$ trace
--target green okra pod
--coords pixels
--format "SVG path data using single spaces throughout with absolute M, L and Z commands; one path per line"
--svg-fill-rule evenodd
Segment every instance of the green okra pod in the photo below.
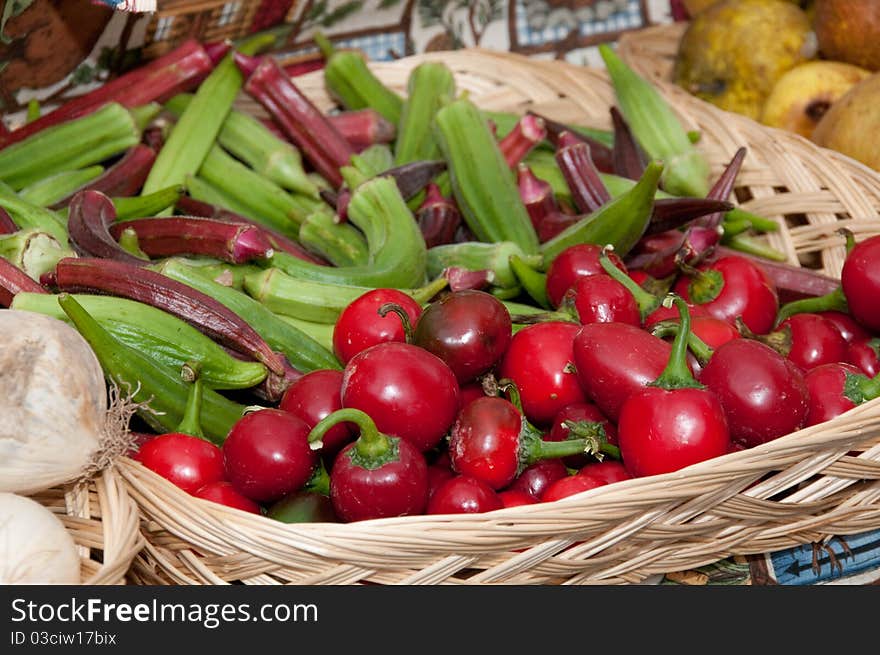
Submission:
M 66 246 L 69 239 L 66 226 L 66 221 L 53 211 L 27 201 L 20 196 L 11 187 L 0 181 L 0 206 L 7 211 L 15 224 L 21 229 L 31 229 L 47 233 L 53 237 L 57 242 Z
M 300 226 L 298 235 L 300 243 L 309 250 L 323 257 L 334 266 L 345 266 L 366 265 L 370 259 L 366 240 L 361 232 L 354 226 L 346 222 L 342 223 L 336 222 L 335 215 L 331 209 L 315 211 L 308 216 Z
M 95 165 L 84 168 L 60 172 L 42 179 L 22 189 L 19 193 L 21 198 L 36 205 L 47 207 L 69 196 L 79 189 L 98 177 L 104 172 L 104 167 L 100 165 Z
M 76 328 L 93 349 L 107 378 L 134 402 L 138 403 L 137 414 L 152 428 L 161 433 L 174 431 L 184 417 L 189 389 L 187 383 L 181 378 L 180 371 L 170 372 L 138 349 L 124 344 L 105 329 L 69 294 L 59 294 L 57 301 Z M 210 389 L 205 389 L 203 393 L 202 428 L 206 437 L 214 443 L 222 444 L 232 427 L 244 414 L 246 407 L 229 399 Z
M 66 243 L 61 243 L 51 235 L 35 229 L 27 229 L 4 235 L 0 235 L 0 256 L 15 265 L 35 281 L 39 281 L 42 275 L 52 270 L 61 258 L 77 256 Z
M 400 288 L 415 288 L 425 284 L 426 250 L 424 239 L 412 213 L 405 203 L 394 178 L 380 176 L 363 182 L 352 193 L 347 212 L 349 221 L 362 232 L 368 244 L 369 264 L 341 267 L 316 265 L 277 251 L 268 263 L 267 267 L 275 267 L 298 279 L 368 287 L 386 286 Z
M 285 189 L 318 199 L 318 188 L 303 168 L 301 152 L 290 143 L 279 138 L 257 119 L 243 112 L 233 109 L 228 113 L 216 139 L 219 145 L 238 159 L 247 164 L 251 169 Z M 178 118 L 189 105 L 192 98 L 192 94 L 179 94 L 168 101 L 164 107 Z
M 635 138 L 650 158 L 662 161 L 665 167 L 661 187 L 675 195 L 705 197 L 709 190 L 709 180 L 710 169 L 706 157 L 691 141 L 686 130 L 670 105 L 653 85 L 638 74 L 621 59 L 608 44 L 601 44 L 599 49 L 612 82 L 619 108 L 630 127 Z
M 299 226 L 308 214 L 324 206 L 323 200 L 288 192 L 270 179 L 261 175 L 231 156 L 218 145 L 213 145 L 209 150 L 203 161 L 197 176 L 217 189 L 225 196 L 232 198 L 237 206 L 242 209 L 238 213 L 260 222 L 292 238 L 296 238 Z M 187 182 L 188 187 L 195 198 L 191 182 Z M 226 207 L 231 210 L 238 211 L 232 207 Z
M 645 232 L 651 219 L 656 191 L 664 166 L 658 162 L 654 161 L 649 163 L 639 181 L 625 194 L 613 199 L 597 210 L 573 224 L 543 244 L 541 248 L 544 259 L 545 270 L 557 255 L 570 246 L 581 243 L 590 243 L 603 246 L 612 245 L 619 257 L 624 257 L 638 242 Z
M 433 130 L 434 117 L 440 108 L 453 100 L 455 93 L 455 80 L 452 72 L 444 63 L 427 61 L 418 65 L 409 74 L 406 99 L 403 105 L 400 120 L 397 126 L 397 137 L 394 151 L 395 163 L 399 165 L 415 161 L 440 159 L 442 155 Z
M 284 354 L 292 365 L 304 373 L 321 368 L 341 368 L 340 364 L 333 352 L 304 332 L 284 321 L 265 306 L 245 293 L 234 288 L 226 286 L 212 279 L 203 267 L 189 265 L 184 261 L 171 257 L 158 265 L 156 270 L 171 278 L 213 298 L 240 316 L 245 317 L 254 330 L 275 350 Z
M 154 307 L 130 299 L 90 294 L 73 294 L 73 296 L 101 327 L 125 345 L 138 350 L 172 374 L 189 361 L 199 362 L 202 377 L 209 388 L 224 390 L 251 388 L 261 383 L 267 375 L 267 368 L 259 362 L 242 360 L 232 356 L 214 341 L 177 317 Z M 18 293 L 13 300 L 15 308 L 49 315 L 60 320 L 70 321 L 54 296 L 46 294 Z
M 345 109 L 354 110 L 368 108 L 374 109 L 394 125 L 398 124 L 404 101 L 401 96 L 387 87 L 370 69 L 363 55 L 358 52 L 349 50 L 336 50 L 325 36 L 319 33 L 314 36 L 316 42 L 325 56 L 324 79 L 329 93 L 340 102 Z
M 56 173 L 91 166 L 123 152 L 137 143 L 141 136 L 131 112 L 117 103 L 109 103 L 94 113 L 47 128 L 19 142 L 0 150 L 0 180 L 16 191 Z
M 515 256 L 532 267 L 539 267 L 544 259 L 539 255 L 528 255 L 515 243 L 508 241 L 501 241 L 492 243 L 471 241 L 464 242 L 438 245 L 427 250 L 427 274 L 433 278 L 441 275 L 445 269 L 455 267 L 473 271 L 486 270 L 491 272 L 491 282 L 493 286 L 503 288 L 514 288 L 519 286 L 519 280 L 510 263 L 511 257 Z
M 448 172 L 455 198 L 465 221 L 480 241 L 513 241 L 527 254 L 537 254 L 539 250 L 538 238 L 516 184 L 515 175 L 507 163 L 485 119 L 475 105 L 465 97 L 445 105 L 436 113 L 436 123 L 438 140 L 448 166 Z
M 169 132 L 168 137 L 157 157 L 143 186 L 142 194 L 147 194 L 163 188 L 184 183 L 188 175 L 196 174 L 213 146 L 236 97 L 243 85 L 243 76 L 236 65 L 230 51 L 199 86 L 191 101 Z M 265 47 L 268 40 L 274 43 L 274 38 L 259 34 L 238 45 L 238 51 L 252 56 Z M 162 213 L 170 214 L 173 208 L 168 206 Z
M 273 312 L 309 321 L 333 323 L 350 303 L 374 287 L 357 286 L 296 279 L 275 268 L 271 268 L 245 276 L 244 287 L 246 292 Z M 446 286 L 446 279 L 438 278 L 420 288 L 400 289 L 420 303 L 424 304 Z

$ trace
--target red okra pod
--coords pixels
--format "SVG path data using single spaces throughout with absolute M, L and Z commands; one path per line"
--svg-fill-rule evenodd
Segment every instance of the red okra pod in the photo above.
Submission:
M 229 223 L 244 223 L 259 228 L 274 250 L 287 253 L 303 260 L 322 265 L 328 265 L 327 261 L 317 255 L 306 250 L 303 246 L 284 235 L 260 223 L 232 211 L 186 196 L 182 196 L 176 204 L 176 208 L 188 216 L 208 218 Z
M 532 114 L 526 114 L 519 120 L 511 131 L 500 140 L 499 147 L 508 165 L 513 168 L 518 165 L 530 151 L 547 137 L 547 130 L 543 118 Z
M 585 143 L 590 147 L 591 155 L 596 166 L 602 173 L 613 173 L 614 169 L 612 153 L 612 149 L 601 142 L 579 133 L 564 123 L 552 120 L 540 114 L 533 114 L 543 119 L 548 138 L 556 148 L 578 141 Z
M 256 58 L 234 53 L 235 62 L 246 78 L 244 89 L 263 106 L 293 144 L 297 146 L 319 174 L 337 188 L 344 182 L 339 169 L 349 164 L 351 156 L 355 153 L 353 148 L 328 119 L 294 84 L 275 59 L 268 57 Z
M 116 219 L 116 209 L 110 198 L 98 191 L 80 191 L 75 194 L 69 203 L 68 218 L 68 226 L 69 240 L 79 255 L 116 260 L 138 266 L 143 266 L 149 262 L 130 253 L 121 247 L 115 238 L 110 234 L 109 227 Z
M 0 207 L 0 234 L 12 234 L 20 229 L 14 222 L 9 214 L 4 208 Z
M 149 146 L 142 144 L 137 144 L 128 150 L 125 155 L 98 177 L 79 191 L 89 190 L 100 192 L 110 197 L 127 197 L 135 195 L 139 192 L 156 158 L 156 152 Z M 51 209 L 57 209 L 68 205 L 72 198 L 73 194 L 52 205 Z
M 62 291 L 77 293 L 96 293 L 119 296 L 154 306 L 182 319 L 225 346 L 248 355 L 261 362 L 277 375 L 284 375 L 285 368 L 281 358 L 246 321 L 213 298 L 186 285 L 147 268 L 120 261 L 96 258 L 81 257 L 61 259 L 56 266 L 53 283 Z
M 611 196 L 600 177 L 599 172 L 592 158 L 590 146 L 585 143 L 579 142 L 557 149 L 555 157 L 558 165 L 564 176 L 572 194 L 572 198 L 579 211 L 585 213 L 590 213 L 596 210 L 611 200 Z
M 48 293 L 40 284 L 29 276 L 22 270 L 4 258 L 0 258 L 0 306 L 9 308 L 15 295 L 20 292 L 43 293 Z
M 450 243 L 454 240 L 456 232 L 461 222 L 461 215 L 453 200 L 444 197 L 437 183 L 428 183 L 425 199 L 416 212 L 415 217 L 428 248 L 438 245 Z
M 525 205 L 534 227 L 538 230 L 541 224 L 547 217 L 559 212 L 560 210 L 555 198 L 551 185 L 547 182 L 538 178 L 525 163 L 520 163 L 517 167 L 517 183 L 521 199 Z
M 350 144 L 358 152 L 374 144 L 384 144 L 391 143 L 396 135 L 396 126 L 386 119 L 374 109 L 370 108 L 365 109 L 344 111 L 334 114 L 328 115 L 328 120 Z
M 637 181 L 642 175 L 647 164 L 647 158 L 635 139 L 629 125 L 616 107 L 612 107 L 610 111 L 614 129 L 614 138 L 612 152 L 612 162 L 617 175 Z
M 150 257 L 162 257 L 188 254 L 209 256 L 233 264 L 246 263 L 255 260 L 265 260 L 272 256 L 273 248 L 270 241 L 259 226 L 208 218 L 187 216 L 174 216 L 165 218 L 142 218 L 111 225 L 109 229 L 111 236 L 118 240 L 124 229 L 132 229 L 137 236 L 140 249 Z
M 110 102 L 116 102 L 128 108 L 144 105 L 154 101 L 162 101 L 176 94 L 190 89 L 198 85 L 214 67 L 215 62 L 203 46 L 193 39 L 189 39 L 173 50 L 154 60 L 114 79 L 87 93 L 68 100 L 57 108 L 5 135 L 0 135 L 0 148 L 18 142 L 46 128 L 90 113 Z

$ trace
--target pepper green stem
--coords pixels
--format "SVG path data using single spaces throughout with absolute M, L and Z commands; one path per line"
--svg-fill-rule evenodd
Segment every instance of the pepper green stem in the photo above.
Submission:
M 579 438 L 560 441 L 548 441 L 530 436 L 521 440 L 522 462 L 526 467 L 539 461 L 547 459 L 557 459 L 574 455 L 585 454 L 593 454 L 597 443 L 596 439 L 585 439 Z
M 847 373 L 845 379 L 843 394 L 855 404 L 859 405 L 870 400 L 880 397 L 880 374 L 872 378 L 866 376 L 862 374 Z
M 384 318 L 387 314 L 392 312 L 398 316 L 402 324 L 406 343 L 411 344 L 413 341 L 413 327 L 409 317 L 405 310 L 398 303 L 388 302 L 380 306 L 377 310 L 378 315 Z
M 496 390 L 502 393 L 506 393 L 509 401 L 514 405 L 521 414 L 523 413 L 523 409 L 519 390 L 515 382 L 512 379 L 504 378 L 496 381 Z
M 839 287 L 834 291 L 826 295 L 800 299 L 787 303 L 781 307 L 778 313 L 776 321 L 777 326 L 790 317 L 796 314 L 803 313 L 814 313 L 833 310 L 848 313 L 848 303 L 841 287 Z
M 840 228 L 835 232 L 845 238 L 845 248 L 847 256 L 852 250 L 856 244 L 855 236 L 853 232 L 847 228 Z
M 324 436 L 329 429 L 340 423 L 347 422 L 354 423 L 358 427 L 360 434 L 349 454 L 355 465 L 371 470 L 379 467 L 398 458 L 398 446 L 399 438 L 389 436 L 380 432 L 371 417 L 366 413 L 360 410 L 352 408 L 344 408 L 335 411 L 326 416 L 313 427 L 308 436 L 308 440 L 314 450 L 320 447 Z
M 591 453 L 601 461 L 603 459 L 603 455 L 607 455 L 613 459 L 621 460 L 620 448 L 608 442 L 606 432 L 602 423 L 597 421 L 574 421 L 568 420 L 563 423 L 568 430 L 568 439 L 578 439 L 593 440 L 591 447 Z
M 782 252 L 746 234 L 738 234 L 725 240 L 725 245 L 734 250 L 773 261 L 782 262 L 787 261 L 787 256 Z
M 535 313 L 525 314 L 511 314 L 511 323 L 519 325 L 531 325 L 544 322 L 555 321 L 579 323 L 573 311 L 567 303 L 561 306 L 559 311 L 540 311 Z
M 722 223 L 723 231 L 722 242 L 728 241 L 731 238 L 740 234 L 748 232 L 752 227 L 751 222 L 746 219 L 733 219 L 729 220 L 724 220 Z
M 28 102 L 27 108 L 26 119 L 26 123 L 32 122 L 40 118 L 41 114 L 41 108 L 39 100 L 36 98 L 31 98 Z
M 609 276 L 624 286 L 633 295 L 639 308 L 640 314 L 642 321 L 651 313 L 659 307 L 662 301 L 660 297 L 650 293 L 637 284 L 631 277 L 619 269 L 610 259 L 606 252 L 613 249 L 606 246 L 599 255 L 599 263 Z
M 177 428 L 177 432 L 204 439 L 200 418 L 201 414 L 203 391 L 203 381 L 199 374 L 200 364 L 193 362 L 183 366 L 181 374 L 183 380 L 190 383 L 187 400 L 183 416 Z
M 668 304 L 670 297 L 679 311 L 680 319 L 680 326 L 672 345 L 672 351 L 667 365 L 659 377 L 648 385 L 670 390 L 684 388 L 703 388 L 703 386 L 695 380 L 688 366 L 686 357 L 691 331 L 691 318 L 687 304 L 680 296 L 670 295 L 664 302 L 664 307 Z
M 701 365 L 705 365 L 711 357 L 714 351 L 709 345 L 694 333 L 691 331 L 688 341 L 688 347 L 700 363 Z M 651 330 L 651 334 L 658 337 L 663 338 L 677 335 L 680 327 L 678 323 L 674 321 L 661 321 L 652 326 Z
M 330 477 L 323 460 L 319 459 L 318 463 L 309 479 L 304 486 L 302 490 L 329 496 L 330 490 Z

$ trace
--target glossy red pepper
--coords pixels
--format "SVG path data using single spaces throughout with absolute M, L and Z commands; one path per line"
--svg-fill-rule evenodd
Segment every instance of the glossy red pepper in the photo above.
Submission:
M 668 364 L 652 384 L 629 396 L 621 407 L 618 425 L 618 439 L 624 465 L 631 476 L 637 477 L 668 473 L 728 453 L 730 437 L 723 408 L 717 396 L 695 380 L 687 366 L 685 357 L 690 326 L 690 319 L 686 303 L 676 296 L 675 300 L 681 315 L 681 328 L 674 341 Z

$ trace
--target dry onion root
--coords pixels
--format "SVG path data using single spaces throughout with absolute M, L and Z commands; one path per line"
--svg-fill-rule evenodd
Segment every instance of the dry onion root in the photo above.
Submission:
M 85 477 L 104 467 L 112 456 L 126 449 L 130 438 L 127 428 L 131 407 L 125 400 L 110 400 L 101 366 L 87 342 L 73 327 L 57 319 L 28 311 L 5 309 L 0 312 L 0 486 L 0 492 L 30 494 Z

